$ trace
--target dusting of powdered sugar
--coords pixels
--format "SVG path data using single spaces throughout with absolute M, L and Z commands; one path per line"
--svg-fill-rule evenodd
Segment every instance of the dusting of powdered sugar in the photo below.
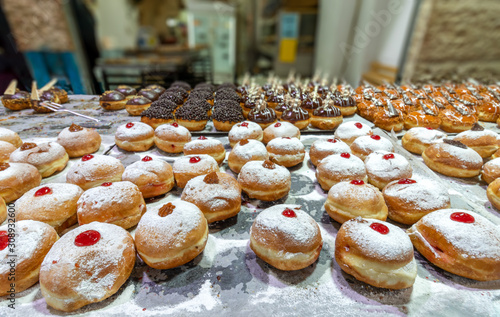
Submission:
M 338 126 L 335 132 L 335 136 L 343 140 L 352 138 L 356 138 L 362 136 L 369 135 L 372 133 L 372 129 L 367 125 L 361 123 L 357 121 L 348 121 L 350 122 L 345 122 Z M 361 128 L 357 128 L 356 124 L 361 124 L 362 126 Z
M 476 140 L 482 137 L 492 137 L 500 141 L 500 137 L 497 133 L 486 129 L 481 131 L 473 130 L 468 130 L 460 133 L 455 136 L 454 139 L 455 140 L 461 141 L 463 139 L 469 139 Z
M 438 130 L 433 129 L 429 129 L 422 127 L 414 127 L 407 131 L 406 134 L 421 141 L 424 144 L 432 144 L 442 142 L 443 139 L 447 137 L 448 136 L 444 133 Z
M 436 182 L 428 179 L 422 179 L 424 180 L 419 180 L 415 183 L 407 184 L 400 184 L 396 181 L 388 185 L 384 190 L 384 195 L 396 198 L 403 201 L 409 205 L 409 209 L 414 210 L 434 210 L 438 208 L 441 208 L 450 202 L 450 198 L 447 189 Z
M 239 141 L 231 151 L 235 155 L 245 160 L 249 160 L 256 156 L 260 158 L 267 157 L 268 153 L 265 145 L 261 142 L 253 139 L 249 139 L 247 144 L 241 145 Z
M 350 148 L 356 147 L 365 152 L 371 153 L 380 150 L 390 152 L 394 151 L 393 143 L 387 139 L 381 136 L 379 140 L 374 140 L 371 136 L 362 136 L 357 138 L 352 144 Z
M 176 159 L 173 165 L 173 169 L 174 173 L 193 172 L 193 168 L 195 168 L 199 171 L 218 171 L 219 169 L 218 165 L 214 158 L 208 155 L 204 154 L 198 154 L 194 155 L 187 155 Z M 198 157 L 201 159 L 199 162 L 191 163 L 190 160 L 193 157 Z
M 103 168 L 107 171 L 108 175 L 116 173 L 119 170 L 123 168 L 123 166 L 119 160 L 111 156 L 94 154 L 90 160 L 84 161 L 80 159 L 73 165 L 69 168 L 67 175 L 67 179 L 71 180 L 75 180 L 79 178 L 82 178 L 88 181 L 93 181 L 99 179 L 100 175 L 96 171 Z
M 131 182 L 127 181 L 113 182 L 110 186 L 99 186 L 89 189 L 82 194 L 77 204 L 79 213 L 83 209 L 88 211 L 91 210 L 97 211 L 104 210 L 116 205 L 127 206 L 131 206 L 136 198 L 136 195 L 141 195 L 141 194 L 137 186 Z M 131 194 L 135 193 L 135 195 Z
M 83 191 L 79 186 L 67 183 L 47 183 L 49 184 L 42 185 L 32 189 L 27 192 L 16 202 L 17 208 L 16 212 L 21 213 L 24 211 L 28 211 L 32 209 L 41 211 L 42 210 L 48 210 L 56 212 L 59 208 L 67 208 L 66 204 L 73 200 L 77 200 L 82 195 Z M 49 187 L 52 193 L 39 196 L 35 196 L 35 193 L 43 187 Z
M 290 171 L 286 168 L 277 164 L 275 164 L 273 169 L 269 169 L 264 167 L 263 166 L 264 161 L 248 161 L 242 168 L 238 177 L 238 181 L 242 180 L 260 184 L 281 184 L 291 181 L 291 176 Z
M 163 124 L 159 126 L 158 126 L 155 131 L 155 135 L 161 139 L 164 137 L 168 137 L 173 135 L 176 136 L 181 136 L 185 137 L 189 140 L 191 140 L 191 135 L 190 131 L 186 128 L 180 125 L 177 126 L 177 127 L 171 124 Z
M 376 151 L 367 156 L 365 162 L 367 173 L 381 178 L 395 180 L 404 177 L 411 177 L 412 172 L 412 168 L 410 164 L 405 157 L 399 154 L 385 151 Z M 388 159 L 383 158 L 385 154 L 390 154 L 394 155 L 394 158 Z
M 462 162 L 466 162 L 478 165 L 483 165 L 483 160 L 481 156 L 477 152 L 472 149 L 468 147 L 464 149 L 464 148 L 459 147 L 452 145 L 444 143 L 440 143 L 432 145 L 438 152 L 442 151 L 453 157 L 457 158 L 458 161 L 457 164 L 459 168 L 468 168 Z
M 191 201 L 205 202 L 202 204 L 209 206 L 212 211 L 220 210 L 229 207 L 230 202 L 238 199 L 241 195 L 241 191 L 236 180 L 227 174 L 222 174 L 228 176 L 221 176 L 219 172 L 218 184 L 208 184 L 204 182 L 205 175 L 198 176 L 188 181 L 182 193 L 181 199 L 185 200 L 186 197 L 189 197 Z
M 362 177 L 366 176 L 366 172 L 365 165 L 361 159 L 353 155 L 348 158 L 341 157 L 341 154 L 334 154 L 330 155 L 323 159 L 318 167 L 317 172 L 320 173 L 331 174 L 329 173 L 338 174 L 342 174 L 347 176 L 352 175 L 363 175 Z
M 189 142 L 184 145 L 184 151 L 187 152 L 196 150 L 201 151 L 199 150 L 204 150 L 208 148 L 214 148 L 222 146 L 222 142 L 218 140 L 214 139 L 206 138 L 208 139 L 195 139 Z
M 287 138 L 289 137 L 280 137 L 272 139 L 268 142 L 267 147 L 268 152 L 279 152 L 279 154 L 288 154 L 305 153 L 305 147 L 299 139 L 295 137 Z
M 127 167 L 124 172 L 122 176 L 122 180 L 134 181 L 139 179 L 140 177 L 144 176 L 151 179 L 155 179 L 159 175 L 163 176 L 168 173 L 172 173 L 172 167 L 166 162 L 160 159 L 153 159 L 149 161 L 142 161 L 142 160 L 135 162 Z
M 264 131 L 265 134 L 269 133 L 271 135 L 275 137 L 296 137 L 300 134 L 300 130 L 293 124 L 289 122 L 284 121 L 274 124 L 273 124 L 267 127 Z M 275 126 L 278 125 L 278 127 Z
M 229 139 L 232 140 L 239 140 L 248 139 L 252 137 L 252 135 L 258 134 L 258 138 L 262 137 L 263 133 L 262 128 L 256 123 L 249 121 L 245 121 L 234 125 L 231 129 L 228 134 Z M 248 124 L 248 126 L 242 126 L 243 123 Z
M 39 143 L 36 147 L 29 149 L 25 150 L 21 150 L 21 148 L 16 149 L 15 151 L 11 153 L 10 158 L 10 162 L 19 162 L 28 163 L 36 166 L 49 163 L 61 158 L 67 153 L 63 146 L 55 142 L 46 142 L 44 143 Z

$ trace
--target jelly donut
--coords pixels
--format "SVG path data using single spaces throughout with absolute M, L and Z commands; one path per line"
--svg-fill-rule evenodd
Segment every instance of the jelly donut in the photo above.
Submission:
M 343 122 L 335 131 L 335 136 L 346 143 L 350 146 L 354 141 L 357 137 L 369 135 L 374 134 L 369 126 L 356 121 Z
M 66 175 L 66 182 L 72 184 L 78 185 L 84 190 L 101 185 L 102 183 L 109 182 L 115 182 L 120 181 L 124 170 L 124 167 L 120 161 L 114 157 L 103 155 L 97 155 L 89 154 L 82 157 L 81 159 L 71 166 Z
M 144 198 L 148 198 L 162 195 L 170 191 L 175 185 L 175 181 L 172 168 L 168 163 L 160 159 L 154 159 L 149 156 L 145 156 L 140 160 L 128 166 L 122 174 L 122 181 L 130 181 L 138 187 Z
M 356 138 L 354 142 L 350 145 L 351 153 L 359 157 L 360 159 L 365 160 L 365 158 L 373 152 L 383 150 L 381 151 L 393 152 L 394 148 L 393 144 L 389 140 L 378 135 L 373 134 L 368 136 L 363 136 Z
M 305 148 L 301 141 L 297 138 L 283 137 L 273 139 L 267 144 L 266 148 L 269 155 L 269 159 L 273 162 L 280 165 L 287 167 L 291 167 L 299 164 L 303 162 L 305 155 Z
M 319 165 L 320 161 L 326 157 L 333 154 L 351 153 L 350 147 L 344 142 L 339 139 L 335 138 L 331 138 L 329 139 L 321 139 L 314 142 L 311 146 L 309 153 L 310 158 L 313 165 L 315 166 Z
M 433 129 L 429 128 L 416 127 L 411 129 L 405 133 L 402 139 L 402 146 L 410 152 L 417 154 L 422 155 L 426 148 L 434 144 L 442 142 L 447 136 L 446 134 L 438 130 Z
M 245 139 L 240 141 L 235 145 L 231 151 L 228 156 L 228 164 L 230 169 L 235 173 L 239 173 L 243 165 L 250 161 L 261 161 L 269 159 L 269 155 L 265 145 L 259 141 L 251 139 L 249 140 Z
M 442 143 L 435 144 L 429 147 L 422 153 L 422 157 L 426 165 L 432 170 L 447 176 L 456 177 L 474 177 L 480 174 L 483 163 L 482 157 L 475 151 L 469 148 L 459 141 L 444 139 Z
M 314 263 L 318 258 L 323 245 L 323 241 L 319 227 L 315 220 L 308 214 L 300 209 L 300 206 L 283 204 L 270 207 L 260 212 L 255 219 L 250 231 L 250 247 L 258 257 L 270 265 L 281 270 L 290 271 L 303 269 Z
M 71 126 L 63 129 L 59 134 L 57 138 L 57 143 L 64 147 L 67 153 L 70 158 L 80 157 L 89 154 L 93 153 L 99 150 L 101 143 L 101 137 L 98 132 L 94 129 L 85 128 L 75 124 L 72 124 Z
M 278 122 L 269 126 L 263 130 L 263 143 L 266 144 L 273 139 L 281 137 L 294 137 L 300 139 L 300 130 L 294 125 L 288 122 Z
M 77 210 L 78 222 L 80 225 L 88 224 L 95 221 L 110 223 L 121 227 L 127 229 L 136 225 L 146 210 L 146 205 L 142 194 L 136 185 L 128 181 L 122 181 L 120 182 L 105 182 L 100 186 L 89 189 L 84 192 L 78 200 L 77 205 Z
M 55 142 L 48 142 L 44 143 L 23 143 L 23 145 L 15 151 L 11 153 L 9 161 L 15 163 L 27 163 L 36 167 L 43 178 L 50 176 L 59 171 L 63 170 L 66 166 L 69 160 L 68 154 L 62 146 Z
M 194 204 L 201 210 L 209 223 L 230 218 L 238 214 L 241 206 L 241 188 L 237 180 L 228 174 L 219 172 L 212 172 L 206 175 L 201 175 L 189 180 L 182 193 L 181 199 Z
M 209 139 L 201 135 L 200 137 L 185 144 L 183 149 L 184 155 L 206 154 L 212 156 L 216 161 L 220 166 L 224 160 L 226 156 L 226 152 L 223 145 L 221 141 L 214 139 Z
M 185 144 L 191 141 L 191 134 L 187 128 L 181 126 L 174 122 L 175 123 L 169 124 L 165 124 L 158 127 L 155 131 L 154 142 L 157 147 L 163 151 L 170 153 L 182 153 Z
M 496 158 L 491 160 L 484 164 L 482 168 L 481 174 L 482 179 L 489 184 L 495 180 L 496 179 L 500 177 L 500 158 Z
M 410 228 L 407 232 L 417 250 L 431 263 L 451 273 L 475 280 L 483 281 L 496 280 L 500 279 L 500 232 L 497 226 L 479 214 L 470 211 L 457 209 L 445 209 L 430 213 L 422 218 Z
M 0 163 L 8 162 L 11 154 L 13 152 L 16 150 L 16 147 L 10 143 L 5 141 L 1 141 L 0 139 Z
M 99 104 L 103 109 L 111 111 L 112 110 L 118 110 L 125 109 L 125 105 L 127 101 L 127 99 L 125 95 L 117 91 L 106 91 L 101 95 L 99 100 Z
M 208 228 L 207 221 L 198 207 L 189 202 L 178 200 L 149 209 L 142 218 L 135 233 L 135 241 L 138 253 L 148 266 L 158 269 L 170 269 L 187 263 L 195 258 L 204 250 L 208 237 Z
M 358 217 L 376 219 L 385 221 L 387 219 L 388 209 L 381 192 L 374 186 L 366 183 L 362 180 L 353 180 L 340 182 L 332 186 L 329 191 L 327 199 L 324 205 L 325 209 L 329 216 L 338 222 L 343 223 L 351 219 Z
M 38 170 L 32 165 L 24 163 L 0 163 L 0 197 L 7 203 L 15 200 L 22 196 L 26 192 L 40 184 L 42 178 Z
M 411 178 L 413 170 L 409 162 L 402 155 L 395 153 L 384 151 L 376 151 L 366 157 L 365 161 L 365 165 L 368 177 L 368 181 L 373 185 L 377 187 L 381 190 L 390 182 L 404 178 Z
M 490 130 L 487 130 L 478 124 L 475 124 L 471 130 L 465 131 L 458 134 L 452 139 L 459 141 L 464 144 L 468 147 L 474 150 L 483 158 L 489 157 L 493 154 L 499 149 L 500 145 L 500 136 L 496 133 Z
M 249 161 L 242 167 L 238 177 L 238 181 L 243 191 L 251 198 L 259 199 L 265 201 L 272 201 L 277 200 L 286 196 L 290 190 L 291 186 L 291 175 L 287 168 L 276 164 L 268 160 L 264 161 Z
M 10 230 L 11 226 L 5 225 L 0 227 L 0 296 L 8 295 L 12 292 L 10 287 L 14 284 L 15 293 L 19 293 L 37 283 L 39 278 L 40 267 L 44 258 L 58 238 L 56 231 L 49 225 L 41 222 L 29 220 L 17 220 L 14 236 Z M 11 264 L 15 262 L 15 275 L 11 274 Z M 12 262 L 12 254 L 16 256 Z M 14 253 L 12 252 L 12 248 L 15 248 Z M 11 279 L 14 275 L 15 279 Z
M 256 123 L 249 121 L 245 121 L 240 123 L 235 124 L 231 129 L 228 134 L 229 141 L 231 147 L 234 147 L 236 143 L 244 139 L 254 139 L 259 141 L 263 141 L 263 131 L 261 127 Z
M 21 146 L 23 142 L 17 133 L 13 131 L 6 128 L 0 127 L 0 140 L 3 141 L 10 143 L 17 148 Z
M 415 223 L 427 214 L 436 210 L 450 208 L 450 198 L 446 189 L 438 183 L 426 179 L 417 181 L 413 179 L 403 178 L 389 183 L 383 190 L 383 195 L 389 211 L 389 218 L 400 223 L 411 225 Z
M 55 243 L 43 261 L 40 270 L 40 284 L 41 292 L 47 304 L 55 309 L 68 312 L 76 310 L 86 305 L 102 301 L 116 293 L 129 277 L 134 267 L 136 255 L 133 237 L 125 230 L 115 225 L 97 222 L 78 227 L 67 233 Z
M 362 180 L 366 182 L 368 180 L 366 172 L 365 165 L 361 159 L 349 153 L 343 153 L 339 154 L 334 154 L 328 156 L 321 161 L 317 167 L 316 174 L 318 182 L 325 191 L 329 191 L 332 186 L 341 181 Z
M 0 224 L 4 222 L 7 218 L 7 207 L 5 202 L 3 198 L 1 196 L 0 198 Z
M 152 147 L 154 143 L 154 129 L 150 126 L 142 122 L 130 122 L 119 126 L 115 134 L 115 142 L 118 147 L 126 151 L 146 151 Z
M 51 183 L 45 185 L 39 186 L 32 189 L 25 193 L 16 203 L 16 220 L 34 220 L 49 224 L 60 234 L 66 229 L 77 223 L 77 202 L 84 191 L 76 185 L 64 183 Z
M 386 222 L 374 219 L 365 219 L 358 217 L 342 224 L 335 241 L 335 258 L 341 269 L 361 281 L 376 287 L 392 289 L 402 289 L 411 287 L 414 283 L 417 275 L 417 268 L 412 243 L 403 230 Z
M 496 208 L 500 210 L 500 181 L 499 179 L 495 179 L 488 185 L 486 194 L 488 199 L 492 205 Z
M 181 188 L 184 188 L 188 181 L 196 176 L 208 174 L 212 172 L 219 172 L 219 166 L 213 157 L 205 154 L 200 154 L 198 155 L 187 155 L 179 158 L 174 162 L 173 167 L 173 171 L 177 186 Z

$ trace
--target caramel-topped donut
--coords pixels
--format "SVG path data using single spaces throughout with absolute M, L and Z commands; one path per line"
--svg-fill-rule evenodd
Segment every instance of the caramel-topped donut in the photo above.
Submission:
M 465 131 L 458 134 L 452 139 L 459 141 L 477 152 L 483 158 L 489 157 L 499 149 L 500 145 L 500 136 L 496 133 L 490 130 L 485 129 L 481 126 L 479 124 L 475 124 L 471 130 Z
M 373 134 L 368 136 L 363 136 L 356 138 L 354 142 L 350 145 L 351 153 L 357 156 L 363 160 L 370 154 L 376 151 L 382 150 L 385 151 L 390 152 L 394 151 L 394 147 L 392 143 L 388 139 L 381 137 L 378 135 Z
M 429 146 L 440 142 L 448 136 L 441 131 L 430 128 L 415 127 L 406 132 L 402 139 L 402 146 L 407 150 L 413 153 L 421 155 L 425 150 Z
M 335 136 L 340 139 L 346 143 L 350 146 L 354 141 L 357 137 L 374 134 L 373 133 L 370 127 L 366 125 L 356 121 L 343 122 L 335 131 Z
M 191 135 L 190 131 L 186 128 L 174 122 L 173 124 L 168 124 L 160 125 L 155 131 L 154 142 L 157 147 L 162 150 L 168 153 L 181 153 L 183 150 L 185 144 L 191 141 Z
M 217 172 L 219 171 L 219 166 L 213 157 L 205 154 L 200 154 L 198 155 L 187 155 L 179 158 L 174 162 L 173 167 L 173 171 L 176 182 L 178 187 L 184 188 L 188 181 L 193 178 L 200 175 L 204 175 L 214 171 Z
M 75 228 L 70 231 L 55 243 L 43 261 L 40 270 L 40 286 L 42 294 L 48 305 L 58 310 L 69 312 L 91 303 L 99 302 L 115 294 L 127 280 L 133 269 L 136 257 L 134 241 L 130 234 L 122 228 L 111 224 L 95 222 Z
M 465 277 L 476 280 L 484 281 L 500 279 L 500 232 L 497 226 L 479 214 L 470 211 L 457 209 L 445 209 L 430 213 L 422 218 L 407 231 L 416 249 L 428 260 L 435 265 L 449 272 Z
M 263 134 L 263 143 L 266 144 L 271 140 L 275 138 L 282 137 L 294 137 L 300 139 L 300 130 L 294 125 L 288 122 L 284 121 L 282 122 L 278 122 L 271 125 L 264 129 Z
M 289 271 L 302 269 L 310 265 L 316 261 L 322 248 L 323 242 L 319 227 L 315 220 L 308 214 L 300 209 L 298 205 L 283 205 L 275 205 L 260 212 L 255 219 L 250 231 L 250 247 L 260 259 L 273 266 L 281 270 Z
M 0 227 L 0 296 L 8 295 L 13 283 L 14 285 L 15 293 L 21 292 L 38 282 L 40 267 L 44 258 L 58 238 L 56 231 L 49 225 L 41 222 L 29 220 L 23 220 L 16 222 L 15 234 L 9 242 L 9 235 L 12 235 L 11 226 L 5 225 Z M 15 263 L 15 276 L 11 272 L 12 263 Z M 15 248 L 15 261 L 12 261 L 12 248 Z M 11 277 L 14 276 L 15 280 Z
M 335 244 L 335 258 L 341 269 L 347 273 L 352 275 L 357 279 L 373 286 L 392 289 L 401 289 L 411 287 L 416 279 L 417 269 L 412 243 L 403 230 L 386 222 L 374 219 L 364 219 L 359 217 L 343 223 L 336 237 Z
M 319 165 L 322 159 L 330 155 L 335 154 L 347 153 L 351 153 L 350 147 L 344 142 L 339 139 L 335 138 L 330 138 L 328 139 L 321 139 L 314 142 L 311 146 L 309 154 L 312 164 L 315 166 Z
M 25 143 L 10 155 L 9 162 L 26 163 L 31 164 L 37 168 L 43 178 L 50 176 L 55 173 L 64 169 L 68 162 L 69 158 L 64 148 L 56 142 L 47 142 L 45 143 Z
M 0 139 L 0 163 L 8 162 L 11 154 L 13 152 L 16 150 L 16 147 L 10 143 L 5 141 L 1 141 Z
M 323 159 L 317 167 L 316 174 L 317 179 L 322 188 L 326 191 L 330 190 L 331 187 L 337 183 L 342 181 L 359 180 L 367 181 L 368 180 L 366 172 L 365 165 L 361 159 L 349 153 L 343 153 L 337 154 L 330 155 Z
M 259 141 L 250 139 L 250 140 L 244 139 L 236 144 L 229 154 L 228 157 L 228 164 L 231 170 L 236 173 L 239 173 L 243 165 L 250 161 L 261 161 L 269 159 L 269 155 L 267 150 L 264 144 Z
M 440 128 L 444 131 L 448 133 L 459 133 L 471 129 L 475 122 L 477 124 L 477 118 L 469 113 L 465 115 L 453 108 L 448 108 L 440 111 L 439 116 L 441 120 Z M 464 110 L 467 111 L 467 109 Z
M 52 183 L 40 186 L 32 189 L 25 193 L 16 203 L 16 220 L 33 220 L 46 223 L 53 227 L 60 234 L 66 229 L 77 223 L 77 202 L 84 191 L 76 185 L 64 183 Z
M 211 139 L 201 136 L 200 137 L 189 142 L 185 144 L 183 149 L 184 155 L 206 154 L 212 156 L 216 161 L 220 166 L 224 160 L 226 156 L 226 152 L 223 145 L 221 141 L 215 139 Z
M 93 153 L 99 150 L 101 143 L 101 137 L 98 132 L 94 129 L 85 128 L 75 124 L 72 124 L 71 126 L 63 129 L 59 134 L 57 138 L 57 142 L 64 147 L 70 158 L 79 157 L 89 154 Z
M 69 169 L 66 176 L 66 182 L 80 186 L 84 190 L 98 186 L 105 182 L 115 182 L 120 181 L 124 168 L 121 162 L 117 159 L 113 157 L 105 155 L 98 155 L 88 154 L 83 157 L 73 165 Z
M 441 117 L 428 114 L 423 111 L 414 111 L 405 116 L 404 121 L 404 128 L 408 130 L 412 128 L 419 127 L 427 127 L 435 129 L 439 128 L 442 122 Z
M 15 146 L 17 148 L 21 146 L 23 142 L 17 133 L 11 130 L 1 127 L 0 128 L 0 140 L 8 142 Z
M 24 163 L 0 163 L 0 196 L 8 203 L 17 199 L 23 195 L 24 193 L 40 184 L 42 178 L 38 170 L 33 165 Z
M 365 160 L 365 164 L 369 182 L 381 190 L 391 181 L 403 178 L 410 178 L 412 175 L 412 167 L 405 157 L 396 153 L 384 151 L 376 151 L 367 156 Z
M 150 126 L 142 122 L 129 122 L 118 127 L 115 134 L 115 142 L 118 147 L 126 151 L 146 151 L 153 146 L 154 142 L 154 129 Z
M 129 181 L 137 185 L 144 198 L 148 198 L 162 195 L 170 191 L 175 186 L 175 182 L 172 167 L 166 161 L 159 159 L 154 159 L 149 156 L 145 156 L 139 161 L 135 162 L 127 167 L 123 173 L 122 178 L 123 181 Z
M 246 193 L 249 197 L 266 201 L 272 201 L 280 199 L 287 195 L 291 187 L 291 175 L 287 168 L 276 164 L 267 160 L 265 161 L 249 161 L 242 167 L 238 177 L 238 181 L 241 185 L 242 191 Z
M 275 163 L 287 167 L 291 167 L 301 163 L 304 159 L 305 155 L 305 148 L 301 141 L 297 138 L 283 137 L 275 138 L 270 141 L 269 142 L 266 147 L 270 160 Z
M 261 127 L 256 123 L 249 121 L 243 121 L 245 122 L 238 123 L 233 126 L 229 132 L 228 136 L 231 147 L 233 147 L 238 142 L 244 139 L 254 139 L 262 142 L 263 136 L 263 132 Z

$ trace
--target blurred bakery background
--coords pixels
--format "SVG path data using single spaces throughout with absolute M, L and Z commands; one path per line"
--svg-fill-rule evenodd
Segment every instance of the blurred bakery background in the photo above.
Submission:
M 155 82 L 167 86 L 175 80 L 183 80 L 193 85 L 202 82 L 239 82 L 247 72 L 259 81 L 272 73 L 285 79 L 291 71 L 305 78 L 315 74 L 321 78 L 343 80 L 356 87 L 362 79 L 377 85 L 384 82 L 460 81 L 472 78 L 482 82 L 500 81 L 500 0 L 469 1 L 465 0 L 232 0 L 225 1 L 189 0 L 0 0 L 0 91 L 4 91 L 11 79 L 17 79 L 19 89 L 29 90 L 33 79 L 41 85 L 57 77 L 57 86 L 75 94 L 99 94 L 120 84 L 142 87 Z

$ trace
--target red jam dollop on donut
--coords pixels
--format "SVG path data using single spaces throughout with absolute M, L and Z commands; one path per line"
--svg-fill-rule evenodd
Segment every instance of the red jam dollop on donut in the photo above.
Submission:
M 363 180 L 353 180 L 349 183 L 356 185 L 363 185 L 365 184 Z
M 379 140 L 382 138 L 378 135 L 371 135 L 370 137 L 375 140 Z
M 129 129 L 133 127 L 134 125 L 134 124 L 129 122 L 129 123 L 126 124 L 126 128 L 130 128 Z
M 350 154 L 348 153 L 341 153 L 340 155 L 341 157 L 349 159 L 350 158 Z
M 286 208 L 282 213 L 283 216 L 290 218 L 292 218 L 296 217 L 296 213 L 291 209 L 290 208 Z
M 112 184 L 112 182 L 106 182 L 102 184 L 100 185 L 106 187 L 113 185 Z
M 79 234 L 75 239 L 75 240 L 74 244 L 79 247 L 90 246 L 95 244 L 100 240 L 101 236 L 99 232 L 95 230 L 88 230 Z
M 279 122 L 275 124 L 274 127 L 280 127 L 281 126 L 281 122 L 280 124 Z
M 240 125 L 243 127 L 248 127 L 248 123 L 246 122 L 244 122 Z
M 406 178 L 402 178 L 404 179 L 400 179 L 398 182 L 398 184 L 411 184 L 416 183 L 416 181 L 412 179 Z
M 52 190 L 48 187 L 46 186 L 41 188 L 35 192 L 35 197 L 41 196 L 49 194 L 53 193 L 52 192 Z
M 337 139 L 328 139 L 327 142 L 334 143 L 338 142 L 337 141 Z
M 82 157 L 82 161 L 87 161 L 95 157 L 91 154 L 87 154 L 89 155 L 86 155 Z
M 153 158 L 149 156 L 144 156 L 146 157 L 142 158 L 142 161 L 146 162 L 154 160 L 153 159 Z
M 386 225 L 373 222 L 370 226 L 370 228 L 384 235 L 389 233 L 389 229 Z
M 9 239 L 7 231 L 0 231 L 0 251 L 4 250 L 8 246 L 9 242 Z
M 174 122 L 173 124 L 172 122 L 172 126 L 176 127 L 177 128 L 179 126 L 178 123 Z
M 392 159 L 396 158 L 395 157 L 394 154 L 391 153 L 383 155 L 383 159 L 387 160 Z
M 360 129 L 364 126 L 360 123 L 358 122 L 354 124 L 358 129 Z
M 190 158 L 189 161 L 191 163 L 197 163 L 201 161 L 201 158 L 198 156 L 194 156 Z
M 450 219 L 457 222 L 468 223 L 474 223 L 475 219 L 473 216 L 467 213 L 463 212 L 455 212 L 450 215 Z
M 197 139 L 202 140 L 207 140 L 207 138 L 203 136 L 201 136 Z

